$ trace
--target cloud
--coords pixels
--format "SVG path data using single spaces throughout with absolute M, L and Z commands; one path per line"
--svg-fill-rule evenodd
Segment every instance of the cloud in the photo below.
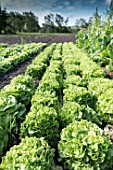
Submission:
M 96 0 L 90 0 L 91 5 L 92 4 L 95 4 L 96 2 Z
M 111 4 L 111 0 L 105 0 L 104 4 L 109 6 Z

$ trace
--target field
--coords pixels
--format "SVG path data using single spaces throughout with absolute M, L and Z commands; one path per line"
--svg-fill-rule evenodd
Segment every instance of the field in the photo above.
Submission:
M 17 44 L 26 43 L 34 43 L 32 42 L 38 43 L 40 42 L 50 44 L 55 42 L 57 43 L 70 42 L 74 42 L 75 40 L 75 35 L 73 34 L 63 34 L 47 33 L 49 34 L 45 33 L 47 34 L 43 33 L 42 34 L 40 33 L 25 33 L 27 34 L 23 33 L 25 34 L 20 33 L 22 34 L 10 35 L 0 35 L 0 42 L 3 43 L 14 44 L 19 43 Z
M 26 33 L 27 34 L 23 33 L 25 34 L 7 35 L 0 35 L 0 42 L 3 43 L 7 43 L 13 45 L 13 44 L 30 43 L 34 43 L 32 42 L 38 43 L 40 42 L 48 44 L 48 45 L 55 42 L 57 43 L 70 42 L 74 42 L 75 40 L 75 36 L 72 34 L 46 34 Z M 19 66 L 20 67 L 14 67 L 11 71 L 10 70 L 7 74 L 3 75 L 0 76 L 0 88 L 1 88 L 8 84 L 9 82 L 10 84 L 10 80 L 19 74 L 24 74 L 27 67 L 32 61 L 36 56 L 35 54 L 34 56 L 33 56 L 27 61 L 26 61 Z
M 109 79 L 104 69 L 99 63 L 94 61 L 84 52 L 76 46 L 72 37 L 68 35 L 66 40 L 62 38 L 65 35 L 52 35 L 47 43 L 27 43 L 12 45 L 4 44 L 0 44 L 0 51 L 1 55 L 0 60 L 0 111 L 0 155 L 1 159 L 0 170 L 15 170 L 19 169 L 24 170 L 83 170 L 111 170 L 113 167 L 113 134 L 112 130 L 113 118 L 113 83 L 112 79 Z M 73 42 L 64 42 L 69 40 Z

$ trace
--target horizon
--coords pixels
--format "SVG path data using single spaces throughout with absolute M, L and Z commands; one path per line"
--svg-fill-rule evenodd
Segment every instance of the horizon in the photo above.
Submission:
M 53 14 L 57 14 L 56 13 L 61 15 L 65 18 L 69 18 L 68 26 L 74 26 L 76 21 L 76 19 L 84 18 L 87 21 L 94 13 L 96 9 L 97 6 L 98 8 L 99 15 L 100 15 L 104 14 L 109 7 L 111 0 L 88 0 L 87 2 L 84 0 L 61 0 L 63 1 L 57 0 L 46 0 L 46 2 L 43 0 L 24 0 L 24 2 L 21 0 L 18 2 L 18 0 L 0 0 L 0 3 L 2 8 L 6 8 L 6 11 L 9 12 L 14 11 L 12 12 L 17 12 L 21 13 L 26 11 L 27 12 L 33 12 L 39 19 L 39 23 L 41 26 L 43 22 L 44 24 L 44 16 L 51 13 Z

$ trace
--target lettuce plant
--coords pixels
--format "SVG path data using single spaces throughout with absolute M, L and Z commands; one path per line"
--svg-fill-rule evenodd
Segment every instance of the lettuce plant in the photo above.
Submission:
M 113 162 L 113 154 L 112 149 L 113 151 L 113 145 L 109 138 L 108 137 L 104 135 L 103 130 L 101 129 L 95 124 L 86 120 L 83 120 L 79 121 L 75 121 L 62 130 L 61 135 L 61 139 L 58 145 L 58 148 L 60 157 L 59 161 L 60 160 L 66 170 L 86 170 L 84 169 L 91 170 L 105 170 L 109 169 Z
M 102 94 L 98 97 L 97 106 L 98 114 L 103 121 L 109 123 L 113 124 L 113 96 L 112 98 L 113 94 L 113 88 L 110 88 L 108 89 Z
M 26 137 L 25 139 L 22 139 L 21 143 L 18 145 L 13 146 L 6 154 L 7 155 L 2 158 L 2 164 L 1 162 L 0 169 L 3 170 L 15 170 L 19 169 L 24 170 L 50 170 L 52 169 L 54 153 L 54 149 L 51 149 L 47 142 L 42 138 L 31 137 L 31 138 Z
M 31 110 L 37 110 L 37 107 L 39 107 L 39 105 L 42 106 L 46 106 L 56 108 L 54 109 L 58 110 L 59 106 L 58 98 L 55 93 L 56 92 L 45 91 L 43 92 L 39 90 L 38 90 L 34 93 L 36 94 L 32 97 L 31 104 L 32 102 Z
M 107 89 L 112 88 L 113 88 L 113 81 L 109 79 L 103 78 L 92 78 L 89 83 L 88 88 L 88 90 L 89 92 L 97 97 L 106 91 Z
M 77 104 L 79 103 L 68 101 L 67 101 L 63 103 L 63 106 L 61 110 L 60 116 L 60 120 L 62 124 L 63 129 L 65 127 L 74 121 L 77 120 L 85 119 L 95 123 L 97 124 L 101 124 L 100 119 L 98 117 L 97 113 L 91 108 L 87 105 L 88 106 L 82 105 Z
M 67 87 L 70 85 L 68 84 L 72 84 L 78 86 L 84 86 L 84 82 L 82 78 L 83 77 L 78 76 L 80 75 L 76 75 L 72 74 L 74 75 L 70 75 L 66 77 L 66 80 L 64 80 L 64 86 Z
M 70 84 L 68 88 L 63 90 L 64 96 L 64 101 L 74 101 L 80 104 L 85 104 L 91 106 L 93 105 L 93 100 L 90 93 L 88 92 L 86 88 L 82 87 L 78 87 L 75 85 Z
M 8 145 L 8 141 L 10 144 L 9 137 L 9 136 L 13 136 L 14 138 L 15 133 L 18 133 L 18 129 L 19 129 L 20 122 L 22 122 L 26 112 L 25 106 L 20 103 L 17 102 L 14 96 L 8 95 L 10 96 L 0 96 L 0 155 L 1 157 L 4 152 L 4 151 Z
M 19 75 L 18 76 L 14 78 L 11 80 L 11 84 L 16 84 L 20 83 L 25 85 L 29 88 L 30 88 L 33 93 L 34 93 L 35 89 L 35 84 L 31 76 L 25 75 L 27 76 Z
M 33 137 L 31 136 L 41 137 L 45 137 L 45 138 L 52 147 L 56 146 L 57 143 L 59 138 L 59 126 L 57 113 L 55 109 L 54 108 L 45 106 L 45 107 L 40 106 L 37 111 L 35 110 L 30 111 L 26 117 L 26 120 L 22 123 L 21 128 L 21 136 L 23 137 L 28 136 Z
M 0 97 L 2 95 L 7 95 L 7 96 L 11 95 L 15 96 L 15 97 L 17 101 L 22 103 L 26 105 L 28 105 L 33 94 L 32 90 L 25 85 L 20 83 L 16 84 L 12 83 L 13 84 L 6 85 L 1 91 Z

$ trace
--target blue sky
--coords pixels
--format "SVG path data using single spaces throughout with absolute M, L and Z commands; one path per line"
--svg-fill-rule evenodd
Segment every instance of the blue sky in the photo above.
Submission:
M 44 23 L 43 18 L 44 16 L 50 13 L 58 13 L 65 17 L 63 18 L 69 17 L 69 25 L 74 25 L 76 19 L 81 18 L 81 17 L 87 19 L 93 14 L 97 5 L 100 14 L 104 13 L 108 8 L 111 1 L 112 0 L 0 0 L 0 3 L 2 7 L 6 7 L 7 11 L 15 11 L 19 12 L 30 11 L 34 12 L 39 18 L 40 25 L 43 21 Z

